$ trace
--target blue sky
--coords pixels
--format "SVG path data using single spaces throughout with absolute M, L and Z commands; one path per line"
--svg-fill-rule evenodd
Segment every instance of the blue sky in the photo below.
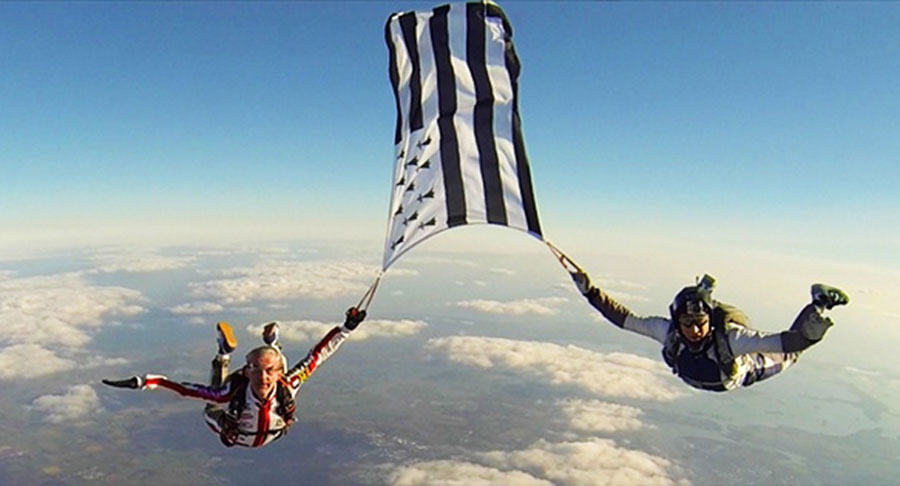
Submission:
M 307 457 L 304 466 L 328 466 L 336 449 L 305 440 L 317 427 L 383 433 L 399 438 L 387 452 L 419 447 L 414 429 L 431 423 L 424 452 L 341 462 L 355 467 L 447 458 L 477 462 L 488 451 L 520 452 L 530 439 L 553 453 L 564 442 L 614 436 L 619 448 L 662 455 L 676 467 L 662 475 L 718 484 L 749 456 L 776 474 L 809 474 L 808 482 L 830 475 L 831 458 L 859 450 L 880 460 L 842 466 L 842 477 L 859 480 L 865 468 L 891 475 L 893 462 L 879 455 L 896 439 L 900 362 L 892 358 L 900 342 L 900 168 L 900 89 L 900 3 L 503 2 L 523 66 L 520 105 L 544 233 L 588 270 L 593 280 L 640 315 L 663 314 L 675 291 L 705 271 L 719 278 L 716 296 L 745 310 L 759 330 L 782 331 L 809 297 L 809 283 L 823 281 L 848 290 L 852 304 L 831 313 L 836 323 L 825 340 L 784 376 L 727 397 L 691 394 L 658 362 L 658 345 L 610 326 L 577 295 L 568 277 L 534 239 L 499 228 L 461 228 L 443 233 L 407 254 L 382 282 L 365 328 L 413 327 L 417 334 L 353 343 L 310 384 L 303 421 L 285 443 L 219 475 L 236 476 L 282 458 Z M 0 2 L 0 342 L 0 375 L 10 419 L 0 427 L 13 434 L 28 423 L 24 452 L 0 446 L 3 461 L 41 463 L 34 471 L 0 465 L 0 476 L 21 470 L 43 480 L 57 461 L 64 475 L 80 474 L 85 451 L 57 444 L 104 442 L 106 459 L 87 473 L 133 469 L 118 457 L 147 457 L 155 465 L 162 451 L 176 450 L 179 464 L 210 466 L 222 452 L 214 437 L 202 435 L 196 404 L 99 388 L 96 378 L 157 369 L 183 378 L 206 379 L 212 323 L 224 318 L 236 324 L 244 347 L 258 340 L 258 323 L 280 318 L 291 331 L 319 330 L 357 300 L 378 272 L 392 182 L 394 111 L 382 28 L 392 11 L 433 8 L 436 2 L 366 2 Z M 559 420 L 611 394 L 591 390 L 607 381 L 646 375 L 603 369 L 606 353 L 625 353 L 657 365 L 644 386 L 687 394 L 678 401 L 614 399 L 642 413 L 639 430 L 583 434 Z M 86 427 L 44 429 L 48 414 L 72 402 L 89 412 L 85 420 L 133 424 L 132 408 L 162 407 L 182 421 L 137 426 L 129 445 L 119 433 L 83 438 Z M 765 432 L 780 425 L 809 432 L 782 448 L 787 455 L 773 464 Z M 538 363 L 481 368 L 459 357 L 500 359 L 523 345 Z M 560 346 L 583 346 L 591 365 L 559 357 Z M 412 417 L 396 402 L 452 404 L 433 415 L 422 405 Z M 589 371 L 562 388 L 546 371 Z M 693 446 L 728 438 L 709 463 Z M 478 446 L 467 442 L 458 422 L 488 438 Z M 712 428 L 695 428 L 697 409 L 710 414 Z M 471 403 L 493 413 L 472 418 Z M 301 353 L 310 343 L 299 340 L 290 345 Z M 355 240 L 324 245 L 311 239 Z M 375 441 L 353 441 L 382 451 Z M 532 406 L 535 391 L 548 398 Z M 506 430 L 528 433 L 512 440 Z M 122 343 L 141 343 L 127 353 Z
M 382 26 L 390 12 L 434 7 L 427 2 L 87 3 L 0 4 L 0 50 L 5 53 L 0 81 L 0 165 L 6 185 L 0 196 L 0 228 L 11 246 L 58 240 L 61 232 L 85 242 L 171 232 L 175 242 L 232 229 L 235 235 L 344 237 L 381 240 L 389 199 L 394 107 L 387 76 Z M 627 233 L 642 237 L 658 234 L 735 242 L 787 250 L 801 248 L 897 268 L 900 160 L 900 93 L 894 85 L 900 71 L 900 5 L 869 3 L 573 3 L 504 2 L 522 63 L 521 109 L 541 215 L 550 236 L 574 245 Z

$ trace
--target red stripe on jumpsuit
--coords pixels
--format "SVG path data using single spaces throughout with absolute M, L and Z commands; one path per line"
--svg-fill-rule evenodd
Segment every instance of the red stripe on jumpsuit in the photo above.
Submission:
M 310 375 L 317 368 L 319 361 L 320 356 L 324 348 L 329 345 L 332 338 L 341 331 L 340 327 L 335 327 L 320 341 L 314 349 L 312 353 L 314 357 L 308 368 Z
M 171 390 L 183 396 L 199 398 L 216 402 L 217 403 L 225 403 L 229 401 L 232 394 L 222 395 L 212 393 L 208 391 L 189 388 L 182 385 L 163 378 L 149 378 L 146 382 L 146 386 L 160 386 Z
M 259 406 L 259 416 L 257 426 L 257 434 L 251 447 L 258 447 L 264 445 L 268 436 L 270 421 L 270 410 L 273 399 L 271 398 Z

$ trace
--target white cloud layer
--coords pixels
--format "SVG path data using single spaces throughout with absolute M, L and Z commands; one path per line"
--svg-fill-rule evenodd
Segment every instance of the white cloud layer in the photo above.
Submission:
M 459 307 L 470 309 L 480 312 L 494 314 L 517 315 L 523 315 L 527 314 L 543 316 L 554 315 L 558 312 L 555 307 L 563 303 L 568 302 L 568 299 L 561 297 L 547 297 L 535 299 L 526 299 L 503 302 L 499 301 L 478 299 L 458 302 L 455 305 Z
M 612 286 L 606 285 L 602 282 L 595 282 L 595 284 L 605 292 L 616 300 L 622 302 L 650 302 L 651 299 L 643 295 L 632 292 L 635 291 L 646 290 L 645 286 L 629 282 L 620 281 L 616 284 L 629 290 L 626 291 L 617 289 L 615 285 Z M 576 286 L 570 280 L 553 284 L 552 288 L 576 294 L 581 298 L 580 292 Z
M 519 471 L 502 471 L 497 469 L 463 461 L 438 460 L 411 464 L 393 469 L 388 480 L 392 486 L 490 486 L 499 485 L 522 486 L 554 486 L 551 482 L 536 478 L 526 473 Z
M 192 302 L 178 305 L 169 309 L 172 313 L 180 315 L 193 315 L 214 313 L 223 311 L 224 307 L 218 303 L 208 302 Z
M 403 259 L 397 262 L 398 267 L 392 267 L 391 271 L 392 275 L 396 269 L 401 268 L 405 265 L 419 266 L 422 265 L 445 265 L 457 267 L 476 267 L 480 266 L 476 262 L 469 260 L 457 258 L 434 256 L 415 256 L 407 254 Z
M 516 275 L 516 271 L 510 269 L 502 268 L 498 268 L 500 267 L 496 268 L 493 268 L 489 270 L 489 272 L 500 275 L 512 276 Z
M 69 388 L 65 395 L 45 395 L 33 400 L 31 407 L 32 411 L 45 414 L 44 421 L 57 424 L 85 418 L 102 410 L 97 392 L 89 385 L 76 385 Z
M 134 273 L 144 273 L 178 269 L 186 266 L 194 261 L 195 257 L 162 256 L 151 250 L 113 250 L 93 256 L 93 260 L 98 267 L 88 273 L 113 273 L 117 272 Z
M 636 408 L 623 405 L 594 400 L 569 399 L 558 402 L 564 416 L 568 419 L 570 427 L 575 430 L 593 433 L 609 433 L 626 430 L 635 430 L 644 426 L 639 419 L 643 412 Z
M 641 295 L 635 294 L 619 291 L 611 291 L 607 293 L 614 299 L 621 302 L 650 302 L 649 298 Z
M 73 360 L 60 358 L 53 352 L 35 344 L 19 344 L 0 349 L 0 381 L 26 379 L 69 370 L 75 368 L 76 364 Z
M 87 355 L 88 351 L 76 350 L 70 350 L 69 357 L 61 357 L 55 352 L 35 344 L 19 344 L 0 349 L 0 381 L 28 379 L 70 370 L 77 368 L 83 369 L 107 366 L 120 366 L 128 363 L 128 359 L 120 358 L 109 358 L 92 354 Z
M 366 320 L 351 334 L 350 339 L 359 341 L 375 337 L 403 337 L 417 334 L 427 325 L 424 321 L 412 320 Z M 317 341 L 323 337 L 334 327 L 342 324 L 342 322 L 326 322 L 307 320 L 291 321 L 279 322 L 280 334 L 280 340 L 284 342 L 302 342 Z M 247 330 L 252 336 L 261 334 L 264 324 L 247 326 Z
M 85 345 L 91 338 L 89 332 L 100 327 L 106 318 L 121 316 L 133 316 L 145 310 L 135 303 L 140 302 L 143 296 L 137 291 L 120 287 L 90 285 L 78 274 L 69 273 L 56 275 L 0 280 L 0 344 L 33 344 L 78 347 Z
M 595 285 L 605 290 L 610 289 L 622 288 L 636 290 L 644 290 L 648 289 L 648 286 L 644 284 L 621 279 L 616 279 L 609 277 L 600 277 L 593 281 Z
M 662 401 L 673 400 L 681 395 L 668 370 L 662 363 L 627 353 L 599 353 L 574 346 L 562 346 L 550 343 L 482 337 L 455 336 L 428 340 L 427 348 L 432 351 L 443 353 L 452 361 L 482 368 L 502 367 L 543 377 L 558 385 L 574 385 L 599 395 Z
M 591 439 L 585 441 L 553 443 L 544 440 L 540 440 L 524 450 L 508 452 L 502 451 L 494 451 L 481 454 L 484 461 L 495 468 L 521 470 L 559 485 L 586 486 L 624 485 L 667 486 L 680 483 L 671 477 L 673 466 L 668 460 L 643 452 L 618 447 L 613 441 L 605 439 Z
M 644 452 L 619 447 L 611 440 L 591 439 L 583 441 L 552 443 L 541 439 L 524 450 L 512 451 L 494 451 L 477 454 L 470 460 L 442 460 L 413 463 L 392 469 L 388 481 L 394 486 L 423 486 L 427 485 L 454 486 L 506 484 L 510 485 L 603 486 L 619 485 L 654 486 L 672 486 L 689 484 L 686 480 L 676 478 L 679 469 L 667 460 Z
M 378 272 L 378 267 L 355 263 L 270 261 L 250 267 L 237 268 L 218 273 L 222 278 L 206 282 L 190 284 L 191 294 L 196 297 L 213 299 L 225 304 L 242 304 L 257 300 L 272 301 L 302 299 L 323 299 L 353 295 L 358 296 L 363 294 Z M 391 275 L 410 275 L 407 271 Z

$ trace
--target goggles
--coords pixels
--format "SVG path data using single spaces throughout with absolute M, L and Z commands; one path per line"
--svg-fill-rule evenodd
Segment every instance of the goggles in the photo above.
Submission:
M 710 323 L 710 317 L 707 313 L 702 303 L 698 301 L 690 301 L 685 304 L 684 312 L 678 317 L 678 324 L 683 327 L 689 328 L 693 326 L 702 327 Z

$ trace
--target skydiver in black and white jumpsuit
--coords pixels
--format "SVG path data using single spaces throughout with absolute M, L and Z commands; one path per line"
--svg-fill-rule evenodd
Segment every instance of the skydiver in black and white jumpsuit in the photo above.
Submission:
M 804 306 L 788 330 L 777 333 L 766 333 L 747 327 L 748 319 L 740 310 L 710 298 L 715 279 L 707 276 L 695 286 L 686 287 L 679 292 L 670 307 L 670 317 L 638 317 L 600 289 L 592 285 L 587 274 L 580 270 L 571 274 L 577 287 L 592 306 L 617 327 L 650 337 L 663 345 L 663 358 L 675 374 L 692 387 L 710 391 L 728 391 L 740 387 L 745 387 L 780 373 L 796 362 L 802 352 L 821 340 L 833 321 L 823 315 L 824 311 L 849 302 L 847 295 L 839 289 L 822 284 L 814 284 L 811 289 L 812 302 Z

